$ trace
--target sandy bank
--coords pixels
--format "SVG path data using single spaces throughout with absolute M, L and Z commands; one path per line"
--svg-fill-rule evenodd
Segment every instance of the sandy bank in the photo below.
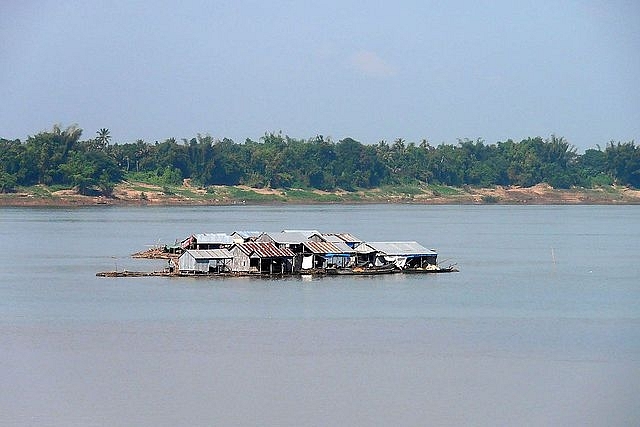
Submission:
M 182 186 L 169 189 L 144 183 L 132 183 L 126 182 L 118 185 L 115 189 L 112 197 L 94 196 L 83 196 L 72 190 L 51 191 L 41 186 L 14 193 L 0 194 L 0 206 L 83 206 L 106 205 L 137 206 L 225 205 L 244 204 L 321 204 L 340 203 L 351 204 L 368 203 L 372 204 L 401 203 L 426 204 L 523 204 L 541 205 L 562 204 L 640 204 L 640 190 L 618 187 L 591 189 L 578 188 L 567 190 L 555 189 L 543 183 L 532 187 L 456 188 L 446 186 L 446 191 L 437 191 L 428 187 L 406 193 L 401 189 L 388 188 L 347 192 L 342 191 L 330 192 L 315 190 L 289 189 L 259 189 L 242 186 L 227 187 L 223 186 L 210 187 L 208 190 L 192 187 L 187 183 Z

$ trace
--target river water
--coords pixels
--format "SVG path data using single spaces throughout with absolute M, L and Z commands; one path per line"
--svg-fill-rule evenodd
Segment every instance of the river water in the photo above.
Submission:
M 488 206 L 340 205 L 332 206 L 124 207 L 0 209 L 0 237 L 4 254 L 0 260 L 0 425 L 582 425 L 640 425 L 640 208 L 636 206 Z M 267 279 L 97 278 L 95 272 L 109 270 L 154 270 L 164 267 L 163 261 L 133 260 L 129 254 L 159 243 L 171 243 L 192 233 L 244 230 L 278 231 L 284 229 L 312 229 L 349 232 L 365 240 L 415 240 L 438 251 L 441 264 L 458 263 L 459 274 Z

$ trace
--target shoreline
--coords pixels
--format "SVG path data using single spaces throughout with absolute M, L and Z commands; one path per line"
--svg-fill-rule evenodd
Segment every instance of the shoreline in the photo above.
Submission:
M 404 193 L 401 186 L 351 192 L 325 192 L 317 190 L 289 189 L 260 189 L 243 186 L 214 186 L 212 190 L 197 189 L 187 185 L 172 188 L 166 193 L 166 188 L 144 183 L 132 183 L 126 182 L 117 186 L 112 197 L 81 195 L 72 190 L 52 191 L 44 186 L 31 187 L 15 193 L 0 193 L 0 207 L 75 207 L 98 206 L 221 206 L 244 205 L 317 205 L 340 204 L 404 204 L 427 205 L 640 205 L 640 190 L 618 187 L 590 189 L 555 189 L 545 184 L 539 184 L 529 188 L 515 187 L 473 188 L 442 187 L 444 191 L 415 187 Z

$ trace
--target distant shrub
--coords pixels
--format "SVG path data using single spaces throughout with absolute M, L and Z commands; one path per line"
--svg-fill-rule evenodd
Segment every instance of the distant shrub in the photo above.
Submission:
M 613 185 L 613 180 L 609 175 L 602 173 L 599 174 L 591 178 L 591 186 L 594 187 L 609 187 Z
M 159 169 L 151 171 L 129 172 L 126 176 L 127 180 L 142 182 L 150 184 L 162 186 L 171 185 L 181 185 L 183 182 L 183 178 L 180 169 L 167 166 L 163 169 Z
M 495 204 L 499 202 L 499 197 L 492 195 L 486 195 L 482 196 L 482 202 L 488 204 Z

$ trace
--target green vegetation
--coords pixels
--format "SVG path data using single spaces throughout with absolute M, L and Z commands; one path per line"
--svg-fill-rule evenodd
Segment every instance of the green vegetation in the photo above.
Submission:
M 455 144 L 430 145 L 425 139 L 418 144 L 397 139 L 391 144 L 384 141 L 369 145 L 348 138 L 335 142 L 322 136 L 304 140 L 267 132 L 258 142 L 248 139 L 240 144 L 228 139 L 217 140 L 206 134 L 178 142 L 174 137 L 152 145 L 139 140 L 133 143 L 112 143 L 109 128 L 99 129 L 94 139 L 80 140 L 82 130 L 74 125 L 64 129 L 56 125 L 53 129 L 30 136 L 25 141 L 0 139 L 0 192 L 11 192 L 20 187 L 42 184 L 59 188 L 73 188 L 82 194 L 111 194 L 116 184 L 124 179 L 158 186 L 167 195 L 182 195 L 206 200 L 227 197 L 250 201 L 290 201 L 307 200 L 323 202 L 366 199 L 368 190 L 378 189 L 377 196 L 412 198 L 427 191 L 436 196 L 461 196 L 460 187 L 531 186 L 544 182 L 555 188 L 603 188 L 618 185 L 640 188 L 640 147 L 633 142 L 610 142 L 605 148 L 589 149 L 581 155 L 564 138 L 553 136 L 546 140 L 539 137 L 485 144 L 482 140 L 460 140 Z M 267 195 L 250 190 L 217 188 L 216 186 L 244 185 L 254 188 L 284 188 L 282 195 Z M 197 188 L 206 189 L 206 194 L 180 188 L 187 177 Z M 322 193 L 314 190 L 349 192 L 340 196 Z M 485 203 L 496 202 L 487 197 Z
M 424 193 L 424 187 L 416 184 L 400 184 L 395 186 L 389 185 L 381 186 L 380 190 L 384 193 L 387 193 L 391 195 L 398 195 L 406 197 L 411 197 Z
M 438 184 L 433 184 L 428 186 L 429 190 L 431 191 L 434 196 L 442 196 L 442 197 L 459 195 L 463 193 L 457 188 L 455 188 L 450 186 Z
M 234 187 L 228 187 L 226 193 L 227 193 L 227 197 L 231 199 L 249 202 L 263 202 L 280 201 L 284 201 L 284 198 L 276 195 L 268 194 L 262 194 L 252 190 L 246 190 Z
M 80 141 L 82 130 L 74 126 L 63 129 L 59 126 L 54 126 L 52 130 L 28 137 L 25 143 L 0 139 L 0 187 L 4 192 L 12 190 L 17 186 L 28 186 L 37 184 L 70 186 L 75 188 L 82 194 L 91 194 L 97 192 L 108 195 L 113 191 L 114 185 L 122 179 L 123 173 L 106 146 L 94 140 Z
M 292 189 L 288 189 L 283 195 L 287 201 L 306 201 L 327 203 L 334 202 L 338 202 L 342 201 L 342 198 L 334 194 L 320 194 L 310 190 Z

